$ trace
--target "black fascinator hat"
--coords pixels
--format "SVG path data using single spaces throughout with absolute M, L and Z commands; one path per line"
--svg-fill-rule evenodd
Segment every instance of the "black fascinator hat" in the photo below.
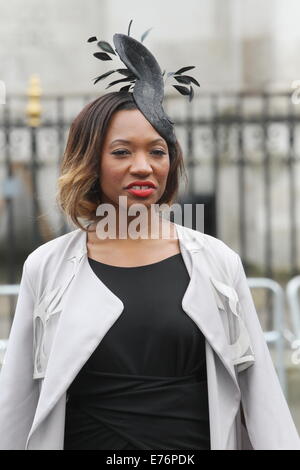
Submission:
M 97 45 L 104 52 L 96 52 L 92 55 L 103 61 L 112 60 L 112 55 L 118 55 L 126 67 L 109 71 L 99 76 L 94 79 L 94 84 L 112 74 L 116 72 L 120 73 L 124 78 L 113 81 L 105 88 L 108 88 L 119 83 L 129 82 L 129 85 L 123 86 L 119 89 L 119 92 L 132 92 L 134 100 L 138 108 L 157 131 L 167 142 L 175 144 L 176 140 L 174 129 L 174 122 L 172 122 L 163 109 L 164 88 L 165 84 L 164 79 L 165 71 L 162 73 L 161 69 L 154 56 L 142 43 L 152 28 L 148 29 L 142 36 L 140 42 L 130 36 L 131 20 L 129 24 L 127 35 L 118 33 L 114 34 L 113 39 L 115 49 L 107 42 L 102 40 L 98 41 L 97 37 L 93 36 L 88 39 L 88 42 L 92 42 L 97 41 Z M 189 97 L 189 101 L 193 100 L 194 92 L 191 84 L 200 85 L 196 79 L 183 73 L 194 68 L 194 66 L 187 66 L 181 68 L 175 72 L 168 72 L 166 79 L 173 77 L 180 85 L 172 85 L 178 92 Z

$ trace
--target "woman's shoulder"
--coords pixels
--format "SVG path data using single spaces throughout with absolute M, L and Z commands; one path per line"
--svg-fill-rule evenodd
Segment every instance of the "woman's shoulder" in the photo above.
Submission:
M 33 272 L 39 271 L 44 266 L 54 266 L 63 259 L 68 258 L 77 253 L 79 248 L 82 244 L 84 232 L 79 228 L 52 239 L 40 245 L 29 254 L 25 260 L 24 265 L 26 265 L 27 270 Z
M 190 250 L 202 251 L 205 261 L 217 272 L 222 272 L 228 278 L 235 279 L 240 261 L 240 257 L 238 253 L 221 239 L 191 228 L 177 225 L 179 234 L 187 248 Z
M 227 256 L 234 257 L 238 256 L 238 253 L 221 239 L 192 228 L 176 224 L 177 230 L 180 236 L 184 241 L 188 243 L 188 246 L 192 248 L 210 250 L 223 256 Z

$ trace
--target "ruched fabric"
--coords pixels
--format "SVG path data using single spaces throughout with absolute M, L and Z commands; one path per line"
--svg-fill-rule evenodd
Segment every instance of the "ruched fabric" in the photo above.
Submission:
M 202 450 L 210 448 L 207 386 L 204 336 L 192 320 L 182 309 L 182 299 L 190 279 L 181 255 L 179 253 L 156 263 L 135 267 L 120 267 L 104 264 L 89 258 L 90 267 L 103 283 L 123 301 L 124 309 L 79 373 L 69 388 L 66 412 L 65 437 L 64 449 L 124 450 L 131 449 L 189 449 Z

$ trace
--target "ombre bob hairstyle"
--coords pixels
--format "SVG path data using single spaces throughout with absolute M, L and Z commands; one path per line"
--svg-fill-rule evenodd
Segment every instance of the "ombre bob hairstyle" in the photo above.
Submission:
M 101 96 L 85 106 L 71 124 L 65 150 L 62 159 L 56 199 L 59 207 L 73 223 L 84 231 L 89 231 L 82 224 L 79 219 L 90 223 L 95 222 L 99 219 L 96 214 L 97 207 L 101 204 L 101 184 L 100 163 L 102 147 L 110 120 L 114 112 L 121 110 L 127 110 L 138 109 L 131 92 L 112 92 Z M 180 176 L 184 175 L 187 184 L 187 178 L 184 166 L 182 151 L 178 141 L 174 144 L 168 144 L 170 167 L 164 193 L 156 204 L 163 204 L 172 205 L 175 201 L 178 194 Z

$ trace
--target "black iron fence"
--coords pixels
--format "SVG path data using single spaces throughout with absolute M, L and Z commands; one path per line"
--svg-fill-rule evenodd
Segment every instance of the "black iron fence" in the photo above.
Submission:
M 256 266 L 260 273 L 268 277 L 275 277 L 282 258 L 288 277 L 299 273 L 299 254 L 300 136 L 300 106 L 293 104 L 290 93 L 242 92 L 244 93 L 201 94 L 189 103 L 181 97 L 166 97 L 165 108 L 175 122 L 177 135 L 183 149 L 189 180 L 188 193 L 181 196 L 180 202 L 205 203 L 205 231 L 222 239 L 239 252 L 246 266 Z M 42 243 L 71 229 L 61 214 L 47 222 L 44 216 L 45 208 L 42 203 L 45 191 L 54 187 L 69 127 L 73 119 L 86 103 L 94 99 L 96 95 L 45 96 L 41 97 L 42 111 L 40 126 L 29 126 L 25 113 L 27 96 L 8 96 L 5 105 L 0 106 L 0 181 L 2 190 L 0 194 L 1 254 L 2 283 L 16 283 L 20 273 L 20 259 Z M 22 212 L 24 201 L 19 189 L 26 185 L 27 211 Z M 261 222 L 255 237 L 252 232 L 252 223 L 255 219 Z M 262 254 L 256 259 L 255 252 Z M 47 183 L 51 168 L 52 175 Z

